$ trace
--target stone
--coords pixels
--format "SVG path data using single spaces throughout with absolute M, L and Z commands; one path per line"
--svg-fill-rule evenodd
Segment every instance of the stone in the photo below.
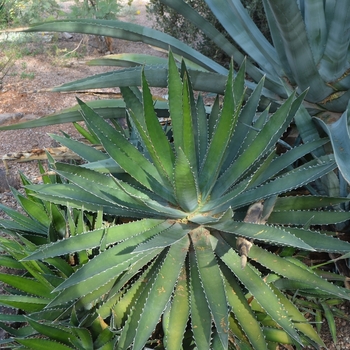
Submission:
M 3 113 L 5 114 L 0 114 L 0 125 L 16 123 L 17 122 L 24 116 L 23 113 Z

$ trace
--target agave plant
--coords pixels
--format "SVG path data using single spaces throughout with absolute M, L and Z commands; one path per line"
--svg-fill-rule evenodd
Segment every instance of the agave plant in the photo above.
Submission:
M 83 251 L 68 256 L 56 257 L 39 261 L 22 261 L 44 244 L 50 243 L 94 229 L 103 229 L 107 223 L 103 221 L 102 212 L 94 214 L 66 207 L 58 206 L 51 202 L 34 197 L 29 189 L 23 194 L 13 189 L 13 193 L 18 203 L 22 207 L 23 213 L 19 212 L 0 204 L 0 210 L 4 211 L 10 219 L 4 219 L 0 221 L 0 231 L 8 235 L 1 235 L 0 240 L 1 253 L 0 258 L 1 273 L 0 278 L 4 292 L 0 296 L 0 304 L 13 310 L 9 312 L 2 308 L 0 316 L 0 327 L 7 332 L 8 338 L 0 340 L 0 347 L 16 349 L 22 346 L 32 349 L 50 348 L 59 349 L 66 349 L 70 345 L 77 349 L 113 349 L 114 340 L 114 334 L 96 319 L 91 322 L 87 328 L 80 324 L 78 319 L 88 315 L 77 312 L 72 308 L 55 308 L 45 309 L 57 294 L 54 289 L 70 276 L 93 256 L 93 251 Z M 39 169 L 45 184 L 60 183 L 62 179 L 55 175 L 48 175 L 40 164 Z M 26 176 L 21 174 L 22 184 L 26 186 L 32 184 Z M 38 333 L 41 337 L 45 336 L 50 339 L 38 339 Z
M 52 170 L 65 181 L 59 183 L 25 186 L 32 197 L 57 205 L 93 213 L 103 212 L 108 224 L 45 244 L 34 246 L 30 254 L 21 257 L 23 263 L 40 264 L 49 263 L 55 259 L 82 254 L 89 257 L 63 280 L 57 281 L 49 299 L 45 300 L 44 312 L 74 313 L 75 324 L 88 329 L 95 322 L 105 325 L 117 349 L 142 349 L 146 347 L 217 349 L 239 348 L 266 349 L 277 341 L 316 346 L 324 344 L 302 314 L 282 292 L 277 281 L 284 278 L 297 283 L 307 283 L 310 287 L 339 298 L 350 299 L 348 290 L 324 280 L 294 257 L 284 258 L 275 253 L 274 247 L 293 247 L 297 250 L 347 252 L 350 245 L 331 236 L 305 228 L 310 225 L 321 225 L 349 220 L 349 213 L 327 209 L 348 199 L 310 196 L 277 196 L 309 183 L 333 170 L 336 165 L 332 156 L 309 160 L 308 154 L 325 144 L 328 139 L 312 141 L 278 155 L 275 150 L 275 145 L 299 109 L 305 94 L 296 97 L 294 92 L 272 116 L 266 110 L 257 118 L 256 112 L 265 80 L 260 82 L 245 104 L 244 63 L 235 76 L 231 64 L 221 108 L 218 97 L 208 119 L 201 95 L 195 100 L 191 79 L 184 63 L 180 72 L 170 53 L 168 74 L 169 88 L 169 108 L 172 126 L 170 130 L 159 123 L 145 74 L 141 76 L 142 90 L 126 87 L 122 89 L 129 120 L 137 139 L 131 142 L 119 128 L 106 121 L 87 105 L 79 101 L 89 135 L 98 139 L 105 152 L 69 138 L 54 136 L 87 160 L 82 166 L 62 163 L 52 164 Z M 46 339 L 27 337 L 18 341 L 28 347 L 32 342 L 45 344 Z M 55 322 L 43 334 L 52 338 L 51 343 L 61 341 L 52 329 Z M 82 348 L 73 343 L 67 344 L 68 334 L 64 333 L 65 348 Z M 296 169 L 292 165 L 298 159 L 305 159 Z M 68 330 L 58 323 L 58 334 Z M 39 327 L 33 320 L 30 325 Z

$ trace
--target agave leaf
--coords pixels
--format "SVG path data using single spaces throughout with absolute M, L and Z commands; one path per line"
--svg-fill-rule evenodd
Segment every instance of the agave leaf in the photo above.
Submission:
M 174 199 L 171 192 L 171 185 L 166 183 L 165 183 L 152 163 L 151 163 L 132 145 L 128 141 L 125 137 L 116 131 L 107 123 L 97 116 L 98 115 L 86 105 L 80 102 L 81 107 L 83 111 L 85 121 L 96 134 L 107 152 L 124 170 L 132 176 L 145 187 L 151 189 L 171 202 L 174 203 Z
M 214 254 L 210 242 L 210 232 L 206 229 L 202 227 L 199 227 L 191 232 L 191 240 L 194 247 L 195 251 L 200 278 L 217 331 L 221 342 L 224 349 L 227 349 L 228 345 L 228 317 L 227 302 L 223 280 Z
M 304 18 L 306 30 L 308 36 L 309 42 L 313 55 L 315 63 L 318 64 L 320 61 L 326 47 L 327 35 L 328 37 L 324 3 L 317 1 L 304 1 L 304 11 L 305 13 Z
M 136 217 L 141 215 L 141 212 L 137 213 L 134 209 L 134 211 L 112 205 L 108 202 L 87 192 L 72 184 L 56 184 L 52 185 L 35 185 L 27 187 L 31 190 L 35 191 L 35 195 L 39 198 L 58 204 L 64 205 L 68 205 L 73 208 L 82 208 L 94 212 L 102 210 L 106 213 L 123 216 Z
M 175 61 L 171 51 L 169 54 L 168 72 L 169 86 L 169 94 L 170 98 L 169 103 L 169 111 L 172 122 L 172 127 L 175 149 L 183 148 L 183 84 L 176 65 Z
M 321 300 L 321 305 L 324 311 L 324 314 L 327 321 L 328 327 L 332 336 L 332 339 L 335 345 L 337 342 L 337 335 L 335 319 L 333 312 L 330 307 L 326 302 L 322 301 Z
M 211 0 L 208 0 L 207 3 L 214 14 L 230 35 L 246 53 L 248 53 L 255 61 L 260 63 L 264 71 L 272 75 L 280 71 L 278 61 L 275 50 L 262 34 L 250 17 L 240 1 L 228 0 L 223 1 L 220 5 Z
M 342 115 L 340 119 L 335 122 L 331 124 L 327 124 L 319 118 L 315 118 L 318 124 L 322 126 L 322 127 L 329 136 L 333 147 L 333 150 L 338 167 L 344 178 L 350 184 L 350 169 L 348 160 L 350 156 L 350 135 L 348 123 L 348 119 L 350 114 L 350 108 L 348 108 Z
M 110 157 L 105 153 L 89 145 L 70 138 L 64 137 L 58 135 L 52 134 L 49 136 L 61 144 L 72 150 L 74 150 L 74 153 L 78 154 L 80 157 L 86 161 L 91 162 L 97 162 L 97 161 L 110 159 Z
M 161 253 L 160 258 L 156 260 L 154 264 L 146 270 L 143 276 L 145 276 L 144 283 L 141 283 L 141 290 L 140 288 L 133 302 L 126 322 L 123 328 L 119 339 L 117 345 L 117 350 L 126 350 L 132 344 L 134 340 L 141 315 L 151 289 L 158 274 L 159 267 L 164 259 L 165 255 Z M 118 305 L 115 307 L 118 308 Z
M 44 285 L 40 282 L 34 279 L 10 274 L 0 273 L 0 281 L 9 285 L 17 289 L 32 295 L 39 296 L 45 298 L 50 298 L 54 295 L 51 294 L 53 288 L 50 288 L 46 285 Z
M 256 318 L 250 306 L 247 301 L 241 288 L 239 284 L 236 280 L 232 273 L 226 265 L 222 264 L 221 263 L 220 268 L 225 277 L 225 288 L 227 297 L 229 304 L 232 308 L 232 311 L 237 321 L 244 332 L 253 348 L 264 350 L 265 349 L 267 350 L 265 338 L 259 323 Z M 230 320 L 230 329 L 232 324 Z
M 43 226 L 42 224 L 37 221 L 34 221 L 30 218 L 16 211 L 1 204 L 0 205 L 0 209 L 6 213 L 7 215 L 13 219 L 13 222 L 9 221 L 1 221 L 1 226 L 5 227 L 4 228 L 8 227 L 9 228 L 14 227 L 20 230 L 21 231 L 27 231 L 32 232 L 38 234 L 46 235 L 47 233 L 47 226 Z
M 321 117 L 322 116 L 324 115 L 327 119 L 327 116 L 333 116 L 338 119 L 340 113 L 343 113 L 347 108 L 349 102 L 350 94 L 349 90 L 348 90 L 350 87 L 346 86 L 344 90 L 344 86 L 341 86 L 342 91 L 336 91 L 326 98 L 325 100 L 321 101 L 319 105 L 323 108 L 327 110 L 332 111 L 330 114 L 327 112 L 322 113 L 322 111 L 319 113 Z M 347 83 L 345 78 L 344 78 L 339 85 L 343 83 Z
M 3 322 L 7 323 L 18 322 L 26 322 L 26 319 L 24 315 L 10 314 L 0 314 L 0 324 L 4 323 Z M 1 341 L 0 343 L 1 345 Z
M 150 66 L 142 67 L 138 67 L 128 68 L 120 70 L 99 74 L 68 83 L 52 88 L 51 91 L 59 92 L 101 88 L 115 87 L 116 85 L 120 87 L 141 86 L 141 70 L 145 71 L 146 78 L 150 86 L 167 87 L 168 66 Z M 189 70 L 191 78 L 194 83 L 194 90 L 205 91 L 223 94 L 225 85 L 226 75 L 210 72 L 206 72 L 194 70 Z M 271 94 L 267 91 L 263 91 L 266 96 L 276 97 L 278 100 L 278 96 Z M 255 85 L 251 83 L 247 85 L 251 87 Z M 124 113 L 122 117 L 126 117 Z
M 346 289 L 336 286 L 321 278 L 314 273 L 310 272 L 304 268 L 298 266 L 292 262 L 282 258 L 259 247 L 255 245 L 250 248 L 249 256 L 256 261 L 272 270 L 273 271 L 291 280 L 303 282 L 309 286 L 319 290 L 324 291 L 338 297 L 350 300 L 350 295 Z
M 98 338 L 94 341 L 94 345 L 96 349 L 103 350 L 111 350 L 116 348 L 117 338 L 116 340 L 115 334 L 108 329 L 109 328 L 105 328 L 97 337 Z
M 144 252 L 144 251 L 153 249 L 158 248 L 164 248 L 173 244 L 179 241 L 186 235 L 191 231 L 191 228 L 184 225 L 178 224 L 180 223 L 176 223 L 167 229 L 162 231 L 157 235 L 153 237 L 148 241 L 144 243 L 142 243 L 134 249 L 134 253 Z
M 11 307 L 22 310 L 29 313 L 39 311 L 43 309 L 48 303 L 50 301 L 49 299 L 45 299 L 41 297 L 34 297 L 22 295 L 2 295 L 0 298 L 0 304 L 2 305 Z
M 22 264 L 15 259 L 11 256 L 9 255 L 1 254 L 0 257 L 0 266 L 9 267 L 7 268 L 21 269 L 23 268 Z
M 209 349 L 211 342 L 212 322 L 212 318 L 208 303 L 199 274 L 196 258 L 194 251 L 190 250 L 189 255 L 190 286 L 190 299 L 191 321 L 192 330 L 195 343 L 198 349 Z
M 312 326 L 294 304 L 279 290 L 271 283 L 270 286 L 274 292 L 282 302 L 293 321 L 296 328 L 305 335 L 317 344 L 321 346 L 325 346 L 322 340 L 319 335 Z
M 309 183 L 325 175 L 336 168 L 335 162 L 329 161 L 316 165 L 306 164 L 306 165 L 291 171 L 263 185 L 245 192 L 233 197 L 229 205 L 234 209 L 267 197 L 267 194 L 274 195 L 288 191 Z M 227 197 L 227 198 L 231 197 L 230 193 L 229 193 L 221 198 Z M 302 174 L 303 176 L 303 180 L 298 176 Z M 213 203 L 211 207 L 215 207 Z
M 188 276 L 185 265 L 183 267 L 180 274 L 178 280 L 174 293 L 173 299 L 170 307 L 168 319 L 168 323 L 166 329 L 164 329 L 165 333 L 165 341 L 167 345 L 167 349 L 172 350 L 176 350 L 181 348 L 183 342 L 183 338 L 185 330 L 188 320 L 190 312 L 189 299 L 189 295 Z
M 84 265 L 60 285 L 56 290 L 61 290 L 68 287 L 73 286 L 85 280 L 88 275 L 89 279 L 94 276 L 104 272 L 108 269 L 114 267 L 122 271 L 123 271 L 132 263 L 142 256 L 139 254 L 127 254 L 133 252 L 137 245 L 148 240 L 158 232 L 157 228 L 140 233 L 135 232 L 135 235 L 125 240 L 96 256 L 95 258 Z
M 174 289 L 174 287 L 179 276 L 186 257 L 189 244 L 188 236 L 185 236 L 179 241 L 171 246 L 158 273 L 145 304 L 143 310 L 136 332 L 134 344 L 134 349 L 142 349 L 158 322 L 161 315 L 164 310 L 169 299 Z
M 237 123 L 234 129 L 234 134 L 231 140 L 230 144 L 227 148 L 227 157 L 223 166 L 223 169 L 227 169 L 232 162 L 236 158 L 239 151 L 242 147 L 243 143 L 247 142 L 248 135 L 249 131 L 253 130 L 251 126 L 253 122 L 253 118 L 256 117 L 256 111 L 257 111 L 264 83 L 264 78 L 260 80 L 257 86 L 253 91 L 244 105 L 240 113 L 239 118 L 239 123 Z M 247 143 L 250 144 L 250 142 Z
M 321 234 L 317 232 L 302 229 L 298 228 L 290 227 L 287 230 L 297 237 L 301 238 L 305 243 L 312 244 L 315 250 L 326 251 L 330 251 L 341 252 L 343 253 L 349 251 L 350 246 L 348 242 L 345 242 L 327 235 Z
M 338 223 L 346 221 L 350 219 L 350 213 L 345 211 L 317 211 L 313 210 L 309 211 L 297 211 L 291 210 L 289 211 L 275 211 L 270 214 L 269 221 L 272 223 L 282 225 L 320 225 L 326 225 Z
M 143 70 L 142 77 L 143 108 L 143 114 L 146 125 L 146 127 L 156 154 L 158 154 L 158 156 L 166 173 L 168 178 L 171 179 L 172 172 L 175 158 L 172 149 L 168 140 L 166 136 L 163 131 L 162 127 L 158 121 L 155 111 L 151 92 L 147 83 L 145 75 Z
M 244 237 L 259 240 L 266 242 L 282 245 L 288 245 L 296 247 L 300 247 L 302 249 L 314 251 L 313 246 L 307 244 L 300 238 L 296 237 L 292 234 L 288 232 L 288 228 L 275 227 L 271 226 L 245 222 L 238 222 L 231 220 L 227 220 L 220 223 L 211 224 L 210 227 L 227 233 L 240 235 Z
M 182 95 L 183 101 L 183 109 L 182 113 L 183 125 L 183 143 L 181 147 L 189 162 L 193 170 L 196 174 L 198 173 L 197 154 L 198 149 L 195 143 L 195 134 L 198 130 L 198 126 L 196 121 L 197 117 L 197 113 L 196 113 L 192 87 L 188 74 L 186 67 L 184 67 L 183 72 L 183 91 Z
M 219 179 L 216 183 L 216 185 L 213 190 L 212 197 L 215 198 L 222 195 L 225 192 L 251 168 L 254 163 L 265 154 L 271 146 L 276 143 L 279 138 L 293 118 L 294 113 L 287 113 L 294 107 L 300 105 L 302 99 L 298 98 L 294 101 L 294 94 L 292 94 L 280 108 L 271 117 L 260 132 L 258 132 L 255 138 L 246 150 L 244 150 L 236 160 L 232 163 L 230 167 Z M 266 140 L 271 140 L 269 145 Z
M 74 350 L 74 348 L 51 340 L 45 339 L 36 338 L 22 339 L 17 338 L 16 341 L 21 344 L 25 346 L 25 348 L 40 350 L 45 350 L 49 349 L 56 350 L 65 350 L 69 349 Z
M 114 318 L 114 322 L 119 329 L 124 325 L 134 305 L 138 300 L 145 287 L 144 288 L 145 282 L 149 280 L 159 267 L 159 263 L 164 257 L 164 249 L 159 255 L 157 249 L 147 254 L 143 254 L 143 257 L 130 267 L 124 275 L 116 281 L 114 285 L 108 293 L 108 298 L 106 298 L 103 304 L 99 307 L 97 311 L 100 316 L 105 319 L 111 315 L 111 309 Z M 134 283 L 129 287 L 127 287 L 130 280 L 136 276 L 138 276 Z M 140 270 L 144 270 L 141 277 L 140 274 Z
M 132 41 L 141 41 L 147 44 L 168 50 L 170 46 L 174 53 L 181 55 L 202 66 L 210 70 L 225 74 L 226 70 L 222 66 L 180 41 L 162 32 L 149 28 L 126 22 L 116 20 L 86 19 L 68 20 L 53 21 L 35 25 L 28 28 L 24 31 L 31 32 L 55 31 L 60 32 L 71 32 L 100 35 L 112 37 L 116 37 L 120 39 Z
M 150 208 L 157 213 L 155 216 L 162 217 L 178 219 L 182 219 L 187 215 L 183 211 L 177 208 L 172 208 L 174 207 L 164 205 L 165 202 L 161 199 L 153 198 L 149 197 L 147 192 L 142 192 L 136 189 L 127 183 L 115 180 L 119 187 L 123 189 L 127 194 L 131 196 L 137 200 L 141 200 L 146 207 Z M 152 195 L 154 193 L 149 193 Z
M 154 55 L 131 53 L 123 53 L 119 54 L 108 55 L 104 57 L 91 60 L 87 62 L 87 65 L 94 66 L 109 66 L 130 67 L 146 65 L 167 65 L 167 59 L 162 57 L 152 56 Z
M 288 78 L 288 81 L 293 85 L 295 85 L 295 81 L 291 72 L 286 54 L 284 47 L 283 41 L 276 22 L 274 18 L 273 12 L 272 12 L 269 4 L 269 0 L 263 0 L 264 9 L 270 32 L 274 47 L 279 58 L 280 66 L 283 67 L 283 72 L 280 72 L 279 75 L 280 76 L 285 74 Z
M 199 93 L 196 105 L 197 111 L 197 134 L 195 135 L 196 139 L 197 147 L 198 165 L 200 166 L 204 159 L 207 150 L 208 140 L 209 135 L 208 134 L 208 122 L 207 111 L 206 111 L 203 98 Z
M 47 258 L 49 259 L 45 259 L 45 262 L 52 266 L 54 266 L 60 273 L 65 278 L 69 277 L 74 271 L 73 267 L 65 260 L 60 258 Z
M 251 180 L 248 188 L 256 187 L 266 181 L 272 178 L 287 168 L 302 157 L 320 147 L 328 142 L 328 139 L 324 138 L 311 142 L 303 144 L 288 151 L 277 157 L 274 151 L 271 155 L 275 158 L 270 162 L 265 161 L 261 167 L 256 171 Z
M 280 329 L 274 328 L 266 327 L 265 326 L 264 331 L 265 336 L 268 341 L 273 342 L 271 348 L 277 344 L 279 343 L 286 344 L 294 345 L 295 343 L 293 340 L 287 333 Z
M 127 106 L 130 111 L 129 114 L 135 124 L 142 139 L 155 165 L 160 173 L 165 173 L 165 175 L 169 180 L 171 177 L 174 160 L 174 155 L 169 143 L 158 120 L 154 109 L 152 96 L 145 78 L 144 73 L 142 73 L 142 90 L 143 94 L 142 103 L 127 88 L 121 88 Z
M 89 317 L 94 317 L 93 313 L 95 306 L 102 302 L 102 300 L 105 300 L 107 294 L 109 293 L 116 281 L 116 279 L 112 278 L 105 283 L 100 285 L 99 287 L 96 286 L 94 290 L 90 290 L 88 294 L 80 297 L 74 302 L 74 307 L 78 310 L 86 309 L 84 310 L 90 310 L 92 315 Z M 102 279 L 97 278 L 95 283 L 99 283 Z M 65 290 L 63 293 L 66 294 Z M 83 323 L 80 324 L 83 325 Z
M 72 333 L 70 329 L 68 330 L 65 326 L 65 330 L 63 327 L 55 327 L 51 325 L 40 323 L 28 317 L 27 318 L 26 317 L 27 321 L 39 334 L 46 336 L 50 339 L 54 340 L 60 343 L 67 345 L 67 346 L 72 345 L 72 341 L 76 341 L 78 340 L 74 334 Z M 86 349 L 92 349 L 92 342 L 91 345 Z
M 80 112 L 80 106 L 76 104 L 76 106 L 61 110 L 60 112 L 53 114 L 37 119 L 30 121 L 20 123 L 13 125 L 0 127 L 0 130 L 11 130 L 31 128 L 51 125 L 83 121 L 83 118 Z M 88 101 L 86 104 L 92 108 L 100 115 L 107 119 L 116 118 L 125 118 L 125 104 L 123 100 L 117 99 L 111 99 L 109 100 L 100 100 Z M 166 102 L 162 101 L 157 101 L 155 106 L 165 106 L 158 109 L 157 107 L 158 112 L 166 108 Z
M 273 13 L 283 40 L 286 55 L 291 70 L 300 92 L 310 87 L 307 97 L 308 101 L 315 102 L 321 101 L 333 92 L 331 87 L 329 87 L 320 75 L 310 47 L 303 19 L 299 8 L 296 1 L 280 0 L 269 0 L 270 7 Z M 302 71 L 299 67 L 303 67 Z
M 233 62 L 231 62 L 231 66 L 227 82 L 223 105 L 220 116 L 217 121 L 214 132 L 211 139 L 203 165 L 200 171 L 199 181 L 199 185 L 203 200 L 205 200 L 213 187 L 217 181 L 224 159 L 226 148 L 231 138 L 234 127 L 236 123 L 239 111 L 240 105 L 236 106 L 233 94 Z
M 49 303 L 48 307 L 54 307 L 73 302 L 77 299 L 81 299 L 78 301 L 82 304 L 86 295 L 95 291 L 113 280 L 114 282 L 121 273 L 127 269 L 130 265 L 136 262 L 139 258 L 139 256 L 135 254 L 129 258 L 124 258 L 122 262 L 116 260 L 116 265 L 111 266 L 106 260 L 102 263 L 100 259 L 100 266 L 91 267 L 91 264 L 86 264 L 83 266 L 89 266 L 91 270 L 91 274 L 82 276 L 81 269 L 76 273 L 71 276 L 55 289 L 61 292 Z M 90 300 L 86 299 L 87 304 L 84 304 L 84 308 L 89 309 L 90 307 Z M 105 252 L 100 255 L 111 260 L 108 254 Z M 100 267 L 102 266 L 103 270 L 102 272 L 97 272 Z M 96 295 L 100 296 L 106 292 L 106 290 Z
M 71 329 L 72 333 L 76 336 L 77 340 L 73 340 L 74 338 L 71 340 L 74 345 L 79 348 L 79 346 L 82 350 L 84 349 L 91 350 L 95 349 L 92 340 L 91 333 L 86 329 L 76 327 Z
M 155 212 L 148 209 L 141 200 L 137 200 L 135 196 L 130 195 L 117 185 L 115 180 L 110 176 L 99 173 L 92 170 L 77 166 L 61 163 L 56 163 L 56 172 L 70 181 L 83 189 L 85 189 L 93 195 L 105 201 L 117 206 L 126 207 L 130 209 L 134 208 L 137 211 L 142 211 L 146 212 L 149 211 L 149 215 L 155 214 Z M 142 197 L 149 200 L 151 199 L 142 192 L 138 192 L 143 195 Z M 89 186 L 92 182 L 94 183 L 94 186 Z
M 324 54 L 320 63 L 320 73 L 324 76 L 327 81 L 334 81 L 341 77 L 348 66 L 347 56 L 350 37 L 349 29 L 350 15 L 350 10 L 348 4 L 339 2 L 335 2 L 334 7 L 333 19 L 330 26 L 327 37 L 327 42 L 325 48 Z
M 64 212 L 54 204 L 51 204 L 50 209 L 50 216 L 51 222 L 49 228 L 49 233 L 48 231 L 50 241 L 55 241 L 59 239 L 61 239 L 65 237 L 67 232 L 67 227 L 66 218 Z
M 198 186 L 195 171 L 191 166 L 189 161 L 184 153 L 181 148 L 177 152 L 177 158 L 175 163 L 174 176 L 174 180 L 175 194 L 178 202 L 182 209 L 187 212 L 192 212 L 198 205 L 200 201 L 198 190 Z
M 95 134 L 90 130 L 86 129 L 81 125 L 79 123 L 75 122 L 73 124 L 75 128 L 86 140 L 92 144 L 98 144 L 99 142 L 99 141 Z M 63 135 L 67 138 L 72 138 L 68 136 L 70 135 Z M 113 124 L 116 125 L 120 126 L 119 125 L 118 123 Z
M 298 210 L 307 210 L 319 208 L 325 208 L 333 206 L 338 206 L 339 204 L 348 202 L 350 199 L 341 197 L 315 196 L 286 196 L 277 198 L 274 209 L 277 211 Z
M 45 245 L 24 259 L 25 260 L 39 260 L 71 253 L 86 249 L 91 249 L 99 246 L 104 239 L 105 247 L 127 239 L 140 232 L 144 233 L 152 230 L 152 235 L 157 234 L 171 227 L 172 223 L 163 220 L 147 219 L 137 221 L 133 221 L 125 224 L 117 225 L 91 231 L 85 232 L 79 235 L 73 236 L 63 240 L 58 241 L 52 244 Z
M 217 95 L 211 109 L 208 120 L 208 141 L 210 141 L 212 139 L 215 129 L 216 124 L 220 114 L 220 106 L 221 102 L 218 95 Z
M 125 172 L 113 159 L 109 157 L 108 159 L 92 162 L 87 163 L 81 165 L 82 167 L 103 173 L 120 174 L 125 174 Z
M 241 268 L 241 258 L 222 238 L 219 234 L 215 233 L 211 236 L 211 242 L 215 251 L 218 256 L 231 270 L 237 277 L 254 296 L 258 302 L 271 317 L 278 324 L 294 339 L 301 344 L 301 340 L 299 335 L 295 329 L 286 311 L 281 304 L 277 297 L 270 288 L 259 275 L 254 268 L 252 268 L 248 263 L 244 269 Z
M 16 329 L 4 323 L 0 323 L 0 327 L 8 334 L 12 336 L 12 342 L 14 337 L 23 338 L 30 336 L 32 336 L 34 332 L 33 328 L 29 326 L 25 326 L 18 329 Z M 0 342 L 0 344 L 4 344 L 3 343 L 7 344 L 9 342 Z M 13 345 L 15 344 L 11 344 L 9 345 Z

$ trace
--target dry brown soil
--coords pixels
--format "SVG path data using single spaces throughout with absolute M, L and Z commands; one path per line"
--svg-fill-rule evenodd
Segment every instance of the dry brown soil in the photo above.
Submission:
M 27 54 L 17 60 L 4 78 L 0 95 L 0 115 L 10 114 L 10 120 L 6 123 L 11 123 L 38 118 L 57 112 L 64 108 L 74 105 L 76 96 L 86 101 L 97 97 L 92 94 L 72 93 L 66 94 L 37 91 L 91 75 L 109 71 L 111 67 L 91 67 L 84 64 L 89 60 L 103 55 L 99 50 L 99 45 L 96 39 L 72 33 L 72 38 L 66 38 L 63 34 L 53 36 L 50 42 L 33 42 L 25 44 Z M 16 152 L 53 146 L 48 133 L 58 133 L 62 130 L 74 136 L 79 136 L 70 123 L 63 125 L 13 131 L 0 131 L 0 157 L 10 152 Z M 0 163 L 0 201 L 4 204 L 17 207 L 8 188 L 8 180 L 13 185 L 19 186 L 17 179 L 18 171 L 22 171 L 35 182 L 39 179 L 35 162 L 24 163 L 8 162 L 10 177 L 6 178 L 4 166 Z M 325 320 L 322 331 L 322 336 L 329 350 L 345 350 L 350 349 L 350 322 L 338 319 L 337 323 L 338 337 L 338 345 L 333 344 Z M 113 39 L 113 53 L 147 53 L 163 55 L 150 47 L 141 43 Z M 145 7 L 146 0 L 134 0 L 132 9 L 126 13 L 122 20 L 131 21 L 143 25 L 151 26 L 152 22 L 147 17 Z M 73 58 L 68 58 L 63 55 L 74 50 L 77 55 Z M 349 303 L 343 305 L 341 309 L 350 315 Z M 108 92 L 118 92 L 118 89 L 109 89 Z M 70 2 L 61 4 L 67 8 Z M 292 349 L 289 347 L 281 347 L 281 349 Z

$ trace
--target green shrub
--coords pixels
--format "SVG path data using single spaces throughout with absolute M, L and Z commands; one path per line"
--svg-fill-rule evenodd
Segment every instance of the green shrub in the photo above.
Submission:
M 19 242 L 3 238 L 0 242 L 7 255 L 5 263 L 26 268 L 28 283 L 22 283 L 13 275 L 2 276 L 10 295 L 0 297 L 0 303 L 25 311 L 27 317 L 20 315 L 29 325 L 8 340 L 32 348 L 63 345 L 69 349 L 134 349 L 155 348 L 178 349 L 241 348 L 263 350 L 284 343 L 318 346 L 324 345 L 316 332 L 284 293 L 287 280 L 292 285 L 339 298 L 350 299 L 348 291 L 319 277 L 314 271 L 293 256 L 274 254 L 272 246 L 291 247 L 300 251 L 348 252 L 350 244 L 307 228 L 311 225 L 324 225 L 349 219 L 349 213 L 330 209 L 331 205 L 349 200 L 344 198 L 280 195 L 307 184 L 333 170 L 336 164 L 330 155 L 307 161 L 308 154 L 326 143 L 326 138 L 300 145 L 278 156 L 274 147 L 299 108 L 305 93 L 297 98 L 294 93 L 271 115 L 265 110 L 258 118 L 255 112 L 259 102 L 264 81 L 260 82 L 245 104 L 244 64 L 235 77 L 231 66 L 221 107 L 218 97 L 208 117 L 201 95 L 195 99 L 188 70 L 182 62 L 180 72 L 171 53 L 168 70 L 170 125 L 161 125 L 154 109 L 154 102 L 143 70 L 141 78 L 142 90 L 132 87 L 122 87 L 127 112 L 129 128 L 123 131 L 118 123 L 106 121 L 87 105 L 78 101 L 88 130 L 79 129 L 96 147 L 57 135 L 52 137 L 85 159 L 85 164 L 52 163 L 43 185 L 32 185 L 25 180 L 27 198 L 14 192 L 29 216 L 23 215 L 1 206 L 13 219 L 0 222 L 0 228 L 18 238 Z M 290 166 L 298 159 L 300 163 L 296 169 Z M 12 288 L 21 288 L 19 294 Z M 104 329 L 102 336 L 95 336 Z
M 115 19 L 120 11 L 121 7 L 120 1 L 114 0 L 85 0 L 82 2 L 78 0 L 74 0 L 75 4 L 70 7 L 70 13 L 67 15 L 72 18 L 88 18 L 111 19 Z
M 1 14 L 0 19 L 2 27 L 21 26 L 36 22 L 40 22 L 44 20 L 44 19 L 48 20 L 57 18 L 61 13 L 60 7 L 56 0 L 5 0 L 0 4 L 0 8 Z

